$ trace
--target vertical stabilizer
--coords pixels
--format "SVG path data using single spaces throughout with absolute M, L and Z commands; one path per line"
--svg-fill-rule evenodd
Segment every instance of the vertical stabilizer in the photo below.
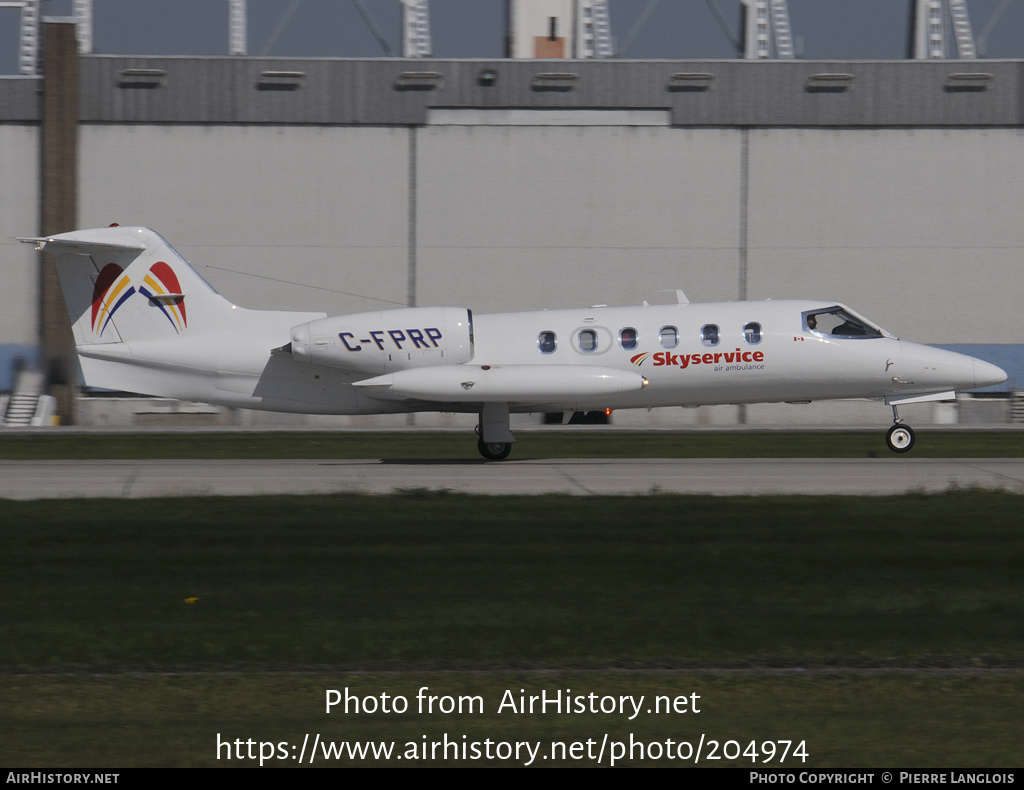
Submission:
M 112 228 L 78 231 L 44 238 L 24 239 L 50 251 L 53 255 L 77 346 L 168 339 L 182 335 L 219 331 L 225 327 L 225 310 L 231 307 L 157 232 L 144 228 Z

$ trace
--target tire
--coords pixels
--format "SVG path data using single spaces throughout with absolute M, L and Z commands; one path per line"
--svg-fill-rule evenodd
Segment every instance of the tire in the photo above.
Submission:
M 481 455 L 486 459 L 492 461 L 499 461 L 504 460 L 510 455 L 512 447 L 512 443 L 500 443 L 494 442 L 488 443 L 480 439 L 478 442 L 478 449 Z
M 915 441 L 915 433 L 911 427 L 900 424 L 896 424 L 891 427 L 887 433 L 886 438 L 887 445 L 893 452 L 900 453 L 905 453 L 909 451 L 913 448 Z

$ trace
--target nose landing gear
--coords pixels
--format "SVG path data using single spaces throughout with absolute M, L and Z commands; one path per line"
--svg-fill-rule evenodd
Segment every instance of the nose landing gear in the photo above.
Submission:
M 915 441 L 915 431 L 910 427 L 903 424 L 901 418 L 899 417 L 897 407 L 892 405 L 894 424 L 888 431 L 886 435 L 886 442 L 890 450 L 897 453 L 905 453 L 909 451 L 913 448 Z

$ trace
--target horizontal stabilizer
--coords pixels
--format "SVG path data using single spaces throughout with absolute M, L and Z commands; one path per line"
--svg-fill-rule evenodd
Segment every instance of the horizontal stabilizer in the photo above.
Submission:
M 376 389 L 402 397 L 450 403 L 480 403 L 495 402 L 518 403 L 544 403 L 555 400 L 613 396 L 647 387 L 647 379 L 637 372 L 577 365 L 517 365 L 495 366 L 462 365 L 409 369 L 356 382 L 352 386 L 368 389 Z
M 34 244 L 37 250 L 47 250 L 53 253 L 91 254 L 105 250 L 120 251 L 143 251 L 146 247 L 144 243 L 131 241 L 114 243 L 105 241 L 99 241 L 76 238 L 74 233 L 51 237 L 17 237 L 18 242 Z

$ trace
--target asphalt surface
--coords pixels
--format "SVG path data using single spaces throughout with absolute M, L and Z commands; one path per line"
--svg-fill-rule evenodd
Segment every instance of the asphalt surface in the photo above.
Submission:
M 805 494 L 885 495 L 912 492 L 939 492 L 955 487 L 974 487 L 1024 493 L 1024 459 L 918 459 L 897 457 L 853 459 L 549 459 L 490 463 L 482 461 L 340 460 L 292 460 L 0 461 L 0 499 L 40 499 L 76 497 L 140 498 L 207 495 L 309 494 L 340 493 L 385 494 L 412 489 L 425 489 L 489 495 L 526 495 L 548 493 L 591 495 L 669 493 L 729 495 Z

